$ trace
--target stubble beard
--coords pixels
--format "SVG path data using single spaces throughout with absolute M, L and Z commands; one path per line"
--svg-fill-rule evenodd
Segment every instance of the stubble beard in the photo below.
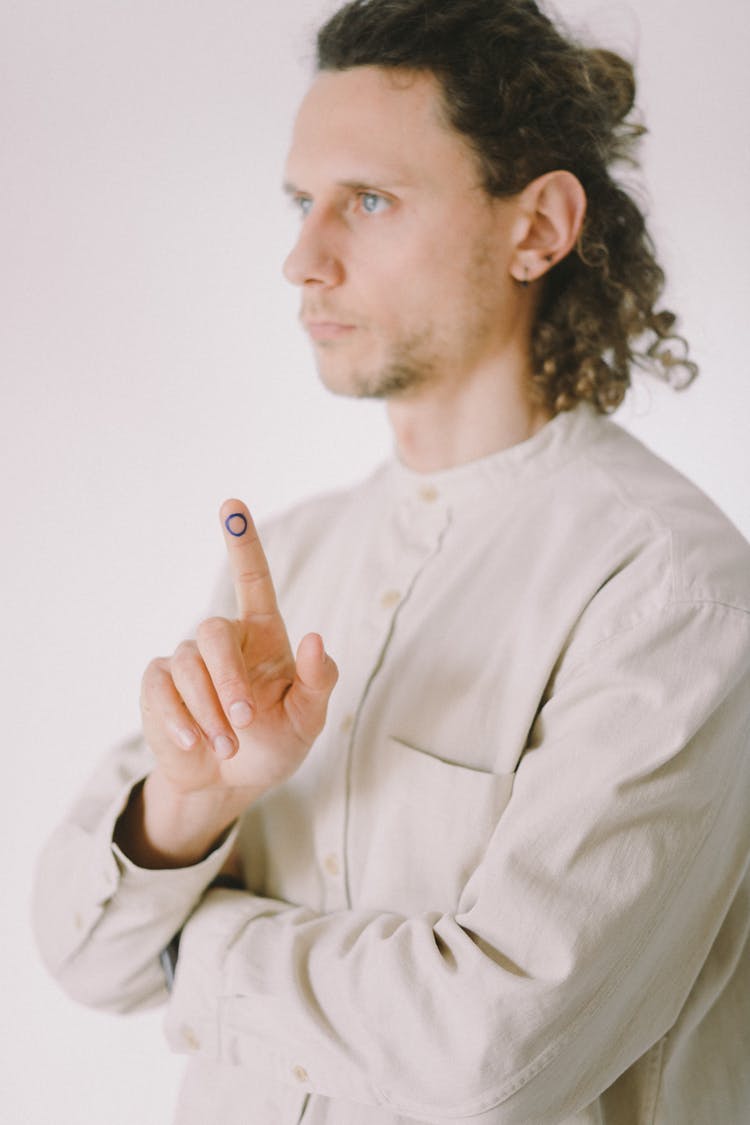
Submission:
M 435 379 L 437 367 L 435 360 L 427 354 L 424 346 L 427 340 L 427 332 L 406 342 L 397 349 L 375 370 L 369 371 L 357 366 L 348 372 L 344 383 L 326 377 L 322 363 L 318 364 L 321 379 L 329 390 L 338 395 L 360 399 L 382 400 L 395 397 L 404 398 L 414 393 Z

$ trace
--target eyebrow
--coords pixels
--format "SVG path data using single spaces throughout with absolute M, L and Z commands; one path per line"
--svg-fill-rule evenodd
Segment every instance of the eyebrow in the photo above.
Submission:
M 398 183 L 379 176 L 368 180 L 363 179 L 349 180 L 350 179 L 336 181 L 336 186 L 353 191 L 387 191 L 402 190 L 409 185 Z M 282 185 L 283 192 L 289 196 L 304 195 L 309 194 L 293 183 L 285 181 Z

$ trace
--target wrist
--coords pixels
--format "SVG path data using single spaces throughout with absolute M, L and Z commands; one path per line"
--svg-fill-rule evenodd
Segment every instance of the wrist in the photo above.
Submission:
M 223 836 L 247 805 L 248 799 L 237 791 L 217 788 L 184 793 L 177 790 L 158 767 L 135 789 L 116 826 L 115 840 L 129 858 L 139 866 L 153 869 L 191 866 L 201 861 L 222 842 Z

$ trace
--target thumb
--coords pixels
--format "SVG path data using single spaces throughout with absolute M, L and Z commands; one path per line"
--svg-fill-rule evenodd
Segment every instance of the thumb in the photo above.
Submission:
M 295 678 L 285 698 L 285 706 L 290 720 L 298 736 L 309 745 L 319 735 L 325 723 L 328 701 L 338 679 L 338 669 L 332 658 L 326 653 L 322 639 L 318 634 L 310 633 L 303 638 L 297 649 Z

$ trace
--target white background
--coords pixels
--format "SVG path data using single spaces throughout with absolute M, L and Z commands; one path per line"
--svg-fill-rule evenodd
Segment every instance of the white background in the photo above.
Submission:
M 161 1125 L 169 1120 L 181 1064 L 162 1044 L 160 1013 L 119 1019 L 81 1010 L 59 993 L 38 964 L 27 921 L 31 869 L 39 845 L 105 747 L 136 726 L 140 674 L 150 656 L 168 652 L 203 613 L 222 559 L 216 508 L 225 496 L 240 494 L 260 517 L 304 495 L 359 478 L 391 449 L 381 406 L 335 400 L 321 389 L 295 317 L 297 296 L 281 280 L 279 267 L 297 224 L 278 191 L 291 119 L 310 70 L 312 31 L 331 4 L 308 0 L 255 5 L 246 0 L 3 0 L 0 4 L 0 438 L 3 546 L 0 562 L 3 599 L 2 958 L 4 1015 L 0 1042 L 0 1115 L 4 1122 L 67 1125 Z M 558 11 L 637 59 L 641 104 L 651 131 L 644 152 L 651 224 L 671 280 L 668 295 L 704 373 L 683 397 L 642 381 L 620 419 L 703 486 L 750 537 L 747 336 L 750 246 L 748 228 L 747 55 L 750 8 L 741 0 L 708 5 L 687 0 L 559 0 Z

